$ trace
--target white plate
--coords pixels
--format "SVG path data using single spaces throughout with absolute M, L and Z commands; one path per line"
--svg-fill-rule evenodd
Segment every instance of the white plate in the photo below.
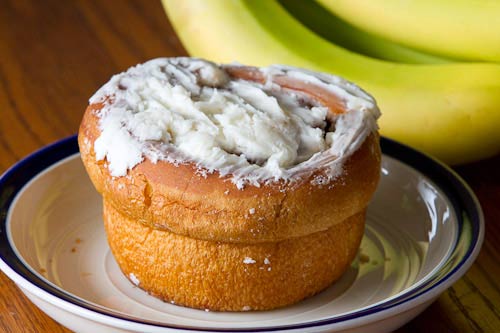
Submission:
M 76 139 L 72 137 L 41 150 L 17 164 L 0 178 L 1 257 L 0 267 L 34 303 L 60 323 L 77 332 L 208 332 L 212 331 L 305 332 L 360 332 L 367 331 L 386 332 L 396 329 L 417 315 L 466 271 L 475 258 L 481 245 L 484 231 L 482 216 L 477 201 L 464 183 L 452 172 L 434 161 L 394 142 L 384 139 L 382 145 L 384 153 L 381 183 L 368 210 L 366 231 L 358 257 L 341 279 L 325 291 L 293 306 L 266 312 L 220 313 L 191 309 L 163 302 L 150 296 L 129 282 L 121 273 L 108 248 L 101 218 L 101 199 L 88 179 L 77 152 Z

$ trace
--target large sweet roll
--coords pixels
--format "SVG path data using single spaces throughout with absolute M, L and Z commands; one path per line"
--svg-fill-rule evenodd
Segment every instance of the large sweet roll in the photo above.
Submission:
M 104 220 L 110 247 L 123 273 L 137 286 L 164 300 L 191 307 L 222 311 L 266 310 L 291 304 L 320 291 L 339 278 L 354 258 L 363 234 L 366 207 L 378 184 L 380 168 L 380 152 L 376 121 L 380 113 L 373 98 L 355 85 L 335 76 L 281 65 L 259 68 L 236 65 L 218 65 L 204 60 L 189 58 L 160 58 L 144 63 L 115 76 L 92 97 L 81 124 L 78 138 L 82 159 L 93 183 L 104 199 Z

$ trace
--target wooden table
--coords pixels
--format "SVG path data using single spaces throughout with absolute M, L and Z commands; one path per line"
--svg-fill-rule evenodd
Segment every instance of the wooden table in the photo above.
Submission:
M 114 74 L 140 62 L 159 56 L 177 56 L 186 54 L 168 21 L 158 0 L 91 0 L 67 0 L 0 0 L 0 173 L 24 156 L 45 145 L 75 133 L 88 100 L 94 91 Z M 469 272 L 422 314 L 397 332 L 500 332 L 500 267 L 498 257 L 500 253 L 500 155 L 488 160 L 456 168 L 476 192 L 483 207 L 486 219 L 486 239 L 478 259 Z M 0 273 L 0 332 L 69 332 L 32 305 L 6 276 Z

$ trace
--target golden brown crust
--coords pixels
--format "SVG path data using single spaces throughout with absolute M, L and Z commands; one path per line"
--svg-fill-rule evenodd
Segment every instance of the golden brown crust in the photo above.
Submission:
M 341 276 L 355 257 L 364 230 L 365 210 L 326 230 L 306 236 L 273 243 L 242 244 L 215 242 L 195 239 L 160 230 L 156 230 L 128 218 L 121 214 L 104 199 L 104 219 L 110 247 L 123 273 L 133 282 L 139 281 L 139 287 L 164 300 L 191 307 L 221 311 L 266 310 L 291 304 L 321 291 Z
M 96 112 L 101 108 L 103 104 L 93 104 L 88 107 L 81 124 L 78 138 L 83 162 L 97 190 L 123 214 L 144 224 L 199 239 L 229 242 L 267 242 L 308 235 L 329 228 L 365 208 L 378 183 L 380 166 L 380 151 L 378 134 L 371 134 L 364 143 L 345 163 L 342 175 L 325 185 L 321 186 L 310 183 L 314 176 L 304 180 L 300 187 L 295 184 L 274 183 L 260 187 L 248 186 L 239 191 L 234 184 L 215 173 L 204 178 L 197 173 L 194 164 L 174 165 L 160 160 L 155 164 L 146 159 L 128 172 L 126 177 L 112 177 L 106 166 L 106 161 L 96 161 L 93 145 L 100 134 Z

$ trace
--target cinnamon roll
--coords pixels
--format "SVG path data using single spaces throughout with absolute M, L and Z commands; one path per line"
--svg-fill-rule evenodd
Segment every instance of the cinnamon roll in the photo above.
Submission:
M 104 201 L 104 220 L 111 250 L 124 274 L 138 286 L 161 299 L 192 307 L 221 311 L 264 310 L 289 305 L 322 290 L 341 276 L 353 259 L 362 237 L 366 207 L 377 186 L 380 169 L 380 152 L 377 122 L 380 112 L 373 98 L 354 84 L 335 76 L 287 66 L 277 65 L 261 68 L 236 65 L 219 65 L 205 60 L 189 58 L 159 58 L 134 67 L 115 76 L 92 96 L 80 126 L 78 138 L 82 159 L 91 179 Z

